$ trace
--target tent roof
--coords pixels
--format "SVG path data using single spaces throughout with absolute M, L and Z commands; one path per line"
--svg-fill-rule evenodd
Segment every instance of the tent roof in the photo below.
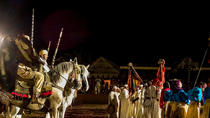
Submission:
M 120 71 L 120 67 L 115 64 L 112 62 L 108 60 L 103 57 L 99 57 L 94 63 L 93 61 L 93 65 L 92 63 L 89 69 L 90 71 L 90 77 L 101 78 L 117 78 L 119 74 Z

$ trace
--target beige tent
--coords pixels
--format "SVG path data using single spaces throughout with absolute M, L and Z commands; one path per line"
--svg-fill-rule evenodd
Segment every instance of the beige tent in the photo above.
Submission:
M 110 88 L 110 84 L 113 83 L 117 82 L 117 80 L 119 76 L 120 71 L 120 67 L 115 64 L 112 62 L 108 60 L 103 57 L 99 57 L 96 61 L 92 63 L 89 69 L 90 73 L 90 78 L 93 83 L 96 79 L 100 79 L 105 83 L 103 84 L 108 85 L 109 90 Z
M 120 67 L 108 60 L 103 57 L 99 57 L 94 63 L 93 61 L 93 65 L 92 63 L 89 69 L 90 73 L 90 78 L 98 78 L 107 79 L 118 78 L 120 70 Z

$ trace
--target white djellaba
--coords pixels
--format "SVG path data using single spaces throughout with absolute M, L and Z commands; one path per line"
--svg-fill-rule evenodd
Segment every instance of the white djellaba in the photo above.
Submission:
M 154 118 L 155 113 L 154 112 L 154 104 L 156 96 L 156 87 L 153 85 L 149 85 L 145 90 L 145 95 L 144 110 L 144 118 Z
M 128 111 L 129 101 L 129 91 L 127 89 L 128 85 L 124 85 L 124 87 L 120 94 L 119 98 L 120 100 L 120 118 L 128 118 L 128 113 L 129 109 Z
M 143 101 L 144 97 L 143 84 L 142 86 L 141 84 L 139 89 L 138 87 L 134 94 L 134 98 L 136 99 L 139 98 L 137 99 L 139 100 L 135 101 L 134 106 L 134 110 L 133 114 L 134 118 L 142 118 L 143 116 Z
M 117 86 L 114 86 L 112 91 L 109 93 L 108 100 L 108 107 L 110 105 L 114 106 L 113 109 L 114 107 L 114 112 L 110 114 L 110 116 L 108 117 L 113 118 L 119 118 L 119 102 L 120 104 L 119 97 L 119 93 L 117 92 L 118 88 Z
M 161 118 L 161 112 L 160 103 L 161 89 L 157 89 L 156 92 L 156 98 L 154 100 L 154 117 L 152 118 Z

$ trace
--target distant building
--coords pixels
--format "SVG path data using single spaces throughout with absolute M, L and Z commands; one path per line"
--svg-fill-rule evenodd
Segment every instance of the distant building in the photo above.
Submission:
M 99 57 L 98 59 L 91 64 L 89 69 L 90 73 L 89 80 L 90 86 L 93 92 L 93 90 L 97 84 L 98 87 L 98 83 L 97 83 L 100 78 L 101 82 L 100 80 L 101 83 L 101 88 L 102 92 L 105 91 L 109 90 L 111 85 L 116 84 L 120 83 L 119 82 L 119 76 L 120 70 L 119 66 L 108 60 L 103 57 Z

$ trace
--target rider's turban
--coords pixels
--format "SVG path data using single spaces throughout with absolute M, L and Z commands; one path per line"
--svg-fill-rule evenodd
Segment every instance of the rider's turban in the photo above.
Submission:
M 46 50 L 41 50 L 39 53 L 40 56 L 46 54 L 44 55 L 48 55 L 48 51 Z

